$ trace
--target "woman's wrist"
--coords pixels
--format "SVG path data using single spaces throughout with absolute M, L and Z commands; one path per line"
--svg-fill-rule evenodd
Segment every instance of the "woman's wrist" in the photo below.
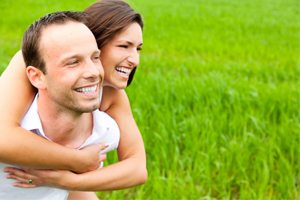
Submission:
M 86 185 L 85 178 L 85 173 L 79 174 L 77 174 L 73 172 L 68 171 L 64 171 L 61 175 L 60 173 L 61 176 L 58 181 L 54 184 L 58 188 L 71 191 L 84 191 L 84 186 Z

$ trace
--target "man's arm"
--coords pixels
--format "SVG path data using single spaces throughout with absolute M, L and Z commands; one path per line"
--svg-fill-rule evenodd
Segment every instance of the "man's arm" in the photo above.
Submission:
M 36 93 L 36 91 L 29 82 L 25 70 L 25 63 L 24 63 L 21 51 L 19 51 L 14 57 L 7 68 L 0 77 L 0 149 L 0 162 L 21 166 L 38 168 L 65 169 L 75 171 L 86 171 L 96 169 L 101 162 L 98 154 L 99 146 L 90 147 L 82 151 L 71 149 L 57 144 L 44 139 L 20 127 L 21 121 L 29 107 Z

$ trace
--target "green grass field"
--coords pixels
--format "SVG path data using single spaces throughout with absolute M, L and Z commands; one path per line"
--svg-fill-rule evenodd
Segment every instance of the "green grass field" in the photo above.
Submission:
M 126 89 L 130 99 L 133 113 L 144 139 L 147 155 L 148 181 L 145 185 L 118 191 L 97 193 L 101 199 L 300 199 L 300 134 L 299 107 L 300 87 L 299 83 L 300 67 L 299 34 L 300 30 L 299 1 L 295 0 L 180 0 L 129 0 L 130 4 L 143 15 L 145 21 L 144 38 L 144 45 L 141 55 L 141 62 L 131 86 Z M 5 69 L 14 53 L 19 50 L 23 33 L 32 22 L 47 13 L 60 10 L 82 10 L 94 0 L 77 1 L 65 0 L 47 0 L 43 1 L 25 0 L 0 0 L 0 73 Z M 116 152 L 108 154 L 107 164 L 117 161 Z

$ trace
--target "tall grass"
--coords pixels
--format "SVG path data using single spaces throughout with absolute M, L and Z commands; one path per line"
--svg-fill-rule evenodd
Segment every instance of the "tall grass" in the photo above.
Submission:
M 126 89 L 130 99 L 133 113 L 144 139 L 147 154 L 148 182 L 144 185 L 118 191 L 97 193 L 101 199 L 259 199 L 300 199 L 300 172 L 299 77 L 300 73 L 299 30 L 299 2 L 295 0 L 269 0 L 237 1 L 215 0 L 161 1 L 157 0 L 147 1 L 129 0 L 130 4 L 143 15 L 145 20 L 144 45 L 141 55 L 141 62 L 131 86 Z M 2 0 L 0 4 L 0 56 L 0 70 L 4 70 L 13 54 L 19 49 L 22 35 L 30 23 L 48 12 L 60 10 L 81 10 L 94 1 L 85 1 L 75 2 L 66 0 L 37 2 L 33 1 L 14 1 Z M 116 152 L 109 154 L 106 165 L 117 161 Z M 37 5 L 39 9 L 33 9 Z

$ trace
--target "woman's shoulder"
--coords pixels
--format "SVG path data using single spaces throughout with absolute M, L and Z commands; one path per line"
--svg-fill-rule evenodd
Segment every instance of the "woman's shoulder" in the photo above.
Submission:
M 126 93 L 124 89 L 116 89 L 112 87 L 108 86 L 104 86 L 103 89 L 102 100 L 100 108 L 101 111 L 105 111 L 111 107 L 112 105 L 124 102 L 124 101 L 128 101 L 128 98 Z

